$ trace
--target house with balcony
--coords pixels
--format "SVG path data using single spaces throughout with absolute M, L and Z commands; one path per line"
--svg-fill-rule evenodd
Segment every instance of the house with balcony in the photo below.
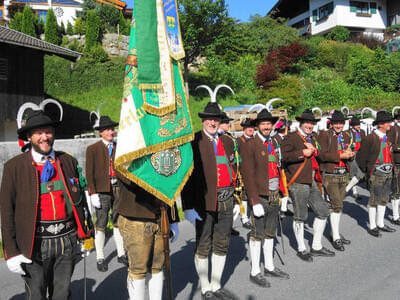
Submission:
M 348 28 L 352 34 L 362 33 L 365 35 L 374 37 L 379 39 L 383 39 L 383 33 L 386 28 L 391 25 L 400 24 L 400 0 L 375 0 L 371 1 L 365 0 L 354 1 L 350 0 L 298 0 L 294 1 L 288 0 L 279 0 L 277 4 L 270 10 L 276 12 L 274 16 L 279 17 L 283 17 L 288 19 L 288 25 L 299 29 L 299 34 L 304 35 L 308 34 L 312 35 L 323 34 L 327 33 L 337 26 L 342 26 Z
M 34 12 L 45 22 L 47 15 L 47 11 L 52 8 L 57 18 L 57 21 L 60 26 L 62 21 L 65 25 L 69 22 L 73 24 L 76 17 L 76 12 L 82 10 L 81 5 L 83 2 L 83 0 L 0 0 L 0 22 L 9 21 L 7 8 L 11 5 L 18 5 L 22 7 L 27 5 L 31 6 Z M 97 2 L 106 4 L 114 7 L 120 10 L 124 10 L 127 6 L 126 2 L 118 0 L 94 0 Z

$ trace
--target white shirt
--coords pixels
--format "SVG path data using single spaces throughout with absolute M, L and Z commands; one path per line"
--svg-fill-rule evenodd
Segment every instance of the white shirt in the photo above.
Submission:
M 259 138 L 260 138 L 263 143 L 265 143 L 266 139 L 261 133 L 257 131 L 257 134 Z
M 111 141 L 107 141 L 103 139 L 102 138 L 102 142 L 108 147 L 111 145 L 113 145 L 113 140 Z
M 36 163 L 45 163 L 47 158 L 47 157 L 51 157 L 52 160 L 55 160 L 55 153 L 53 149 L 52 149 L 50 153 L 46 155 L 39 153 L 32 148 L 31 150 L 31 154 L 33 159 Z
M 216 141 L 217 143 L 218 139 L 218 134 L 217 134 L 214 136 L 213 136 L 210 134 L 204 129 L 203 128 L 203 132 L 209 137 L 211 141 Z
M 374 131 L 376 135 L 380 138 L 384 138 L 386 135 L 386 134 L 381 132 L 380 130 L 376 129 Z
M 298 130 L 301 134 L 302 135 L 305 137 L 309 136 L 305 133 L 304 132 L 299 126 L 298 129 Z

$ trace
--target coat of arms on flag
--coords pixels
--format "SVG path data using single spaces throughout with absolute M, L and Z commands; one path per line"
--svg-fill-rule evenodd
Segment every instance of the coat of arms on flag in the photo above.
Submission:
M 131 29 L 127 63 L 125 72 L 124 87 L 119 126 L 118 141 L 116 152 L 115 167 L 120 173 L 166 203 L 172 205 L 189 177 L 193 167 L 193 156 L 190 141 L 194 138 L 188 104 L 188 97 L 185 92 L 183 79 L 179 60 L 184 57 L 183 45 L 179 25 L 176 0 L 135 0 Z

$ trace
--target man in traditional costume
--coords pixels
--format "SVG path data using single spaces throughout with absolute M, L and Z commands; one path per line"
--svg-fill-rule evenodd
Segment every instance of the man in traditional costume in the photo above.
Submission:
M 118 201 L 119 188 L 117 186 L 117 177 L 112 164 L 115 154 L 116 144 L 114 140 L 115 128 L 119 124 L 114 122 L 107 116 L 101 116 L 99 122 L 94 128 L 100 132 L 101 140 L 89 146 L 86 152 L 86 175 L 88 183 L 88 191 L 90 196 L 90 200 L 96 211 L 96 223 L 95 244 L 96 250 L 97 268 L 100 272 L 104 272 L 108 270 L 108 266 L 104 256 L 105 232 L 109 218 L 110 210 L 113 214 L 112 221 L 114 226 L 113 231 L 113 235 L 117 251 L 117 260 L 128 267 L 128 262 L 123 245 L 123 241 L 117 226 L 118 215 L 116 213 L 114 208 Z
M 346 239 L 341 235 L 339 230 L 340 226 L 340 220 L 343 208 L 343 202 L 346 194 L 347 176 L 349 170 L 348 160 L 354 158 L 354 152 L 350 149 L 351 142 L 350 135 L 346 132 L 342 132 L 346 119 L 341 111 L 335 110 L 330 118 L 331 128 L 327 131 L 321 131 L 318 138 L 321 149 L 319 156 L 321 170 L 322 170 L 324 186 L 331 202 L 331 212 L 330 216 L 332 236 L 332 244 L 335 249 L 341 251 L 345 250 L 344 245 L 350 244 L 350 241 Z
M 69 154 L 53 149 L 55 127 L 60 123 L 54 121 L 39 108 L 29 112 L 24 126 L 20 126 L 22 122 L 18 119 L 19 125 L 18 134 L 21 139 L 28 141 L 30 150 L 11 159 L 4 166 L 0 197 L 2 239 L 6 263 L 10 271 L 21 275 L 25 283 L 26 299 L 49 299 L 66 300 L 71 298 L 70 284 L 76 261 L 77 247 L 77 240 L 89 237 L 92 233 L 92 227 L 83 189 L 85 181 L 80 171 L 77 160 Z M 22 117 L 25 109 L 21 107 L 18 115 Z M 53 100 L 61 109 L 61 105 Z
M 232 164 L 234 157 L 234 144 L 230 138 L 225 135 L 218 135 L 218 128 L 223 115 L 216 102 L 209 102 L 203 112 L 199 112 L 199 116 L 202 120 L 203 129 L 196 133 L 192 143 L 194 163 L 194 170 L 182 194 L 182 202 L 185 213 L 185 218 L 195 225 L 196 233 L 195 267 L 200 280 L 202 299 L 235 299 L 232 293 L 221 287 L 221 278 L 225 265 L 233 221 L 233 216 L 238 217 L 240 210 L 239 204 L 235 203 L 234 196 L 235 173 Z M 208 277 L 209 257 L 211 251 L 211 282 Z
M 295 119 L 300 122 L 298 130 L 295 132 L 289 133 L 282 143 L 281 149 L 282 153 L 282 159 L 286 165 L 286 172 L 290 194 L 293 201 L 294 215 L 293 227 L 298 247 L 297 256 L 301 259 L 309 262 L 313 261 L 313 256 L 317 256 L 330 257 L 335 255 L 334 252 L 322 246 L 322 238 L 329 212 L 329 208 L 322 196 L 321 191 L 322 180 L 318 162 L 318 157 L 320 153 L 320 147 L 314 135 L 313 130 L 314 126 L 320 120 L 315 118 L 311 110 L 307 109 L 300 116 Z M 315 212 L 315 218 L 313 224 L 314 233 L 312 247 L 310 252 L 307 251 L 304 241 L 304 222 L 306 222 L 308 217 L 308 206 Z
M 373 124 L 378 127 L 361 142 L 361 147 L 356 159 L 360 168 L 366 175 L 368 180 L 370 195 L 368 203 L 369 225 L 368 233 L 375 237 L 380 237 L 382 232 L 394 232 L 394 229 L 384 224 L 384 220 L 386 208 L 390 196 L 392 183 L 394 163 L 391 150 L 392 142 L 387 135 L 391 127 L 392 118 L 390 114 L 384 111 L 379 111 Z
M 241 169 L 243 176 L 244 183 L 252 209 L 251 217 L 251 221 L 252 226 L 250 235 L 249 246 L 251 257 L 251 264 L 250 281 L 262 287 L 270 287 L 270 283 L 266 280 L 265 276 L 273 278 L 288 279 L 289 275 L 274 266 L 273 258 L 274 240 L 276 233 L 278 222 L 280 207 L 279 203 L 280 197 L 279 193 L 280 179 L 278 144 L 276 140 L 270 136 L 272 131 L 273 125 L 277 120 L 277 117 L 273 117 L 267 109 L 264 109 L 259 112 L 255 121 L 258 129 L 255 138 L 250 140 L 244 144 L 241 150 L 242 156 L 242 160 Z M 261 274 L 260 265 L 260 260 L 261 244 L 263 244 L 264 264 L 265 269 Z
M 394 164 L 393 180 L 392 199 L 392 207 L 393 215 L 391 221 L 392 224 L 396 225 L 400 225 L 399 207 L 400 203 L 400 113 L 394 114 L 394 124 L 389 131 L 387 135 L 389 139 L 392 143 L 392 147 Z

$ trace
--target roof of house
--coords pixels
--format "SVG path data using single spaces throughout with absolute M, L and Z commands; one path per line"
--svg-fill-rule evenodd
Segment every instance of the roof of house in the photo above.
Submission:
M 274 16 L 278 17 L 291 18 L 292 18 L 304 12 L 309 10 L 309 1 L 307 0 L 298 0 L 294 1 L 290 0 L 279 0 L 272 8 L 268 13 L 269 15 L 273 12 L 275 12 Z
M 35 49 L 46 53 L 47 54 L 53 54 L 70 60 L 75 61 L 82 55 L 81 53 L 52 44 L 30 36 L 25 34 L 3 26 L 0 26 L 0 43 L 4 43 L 13 45 Z

